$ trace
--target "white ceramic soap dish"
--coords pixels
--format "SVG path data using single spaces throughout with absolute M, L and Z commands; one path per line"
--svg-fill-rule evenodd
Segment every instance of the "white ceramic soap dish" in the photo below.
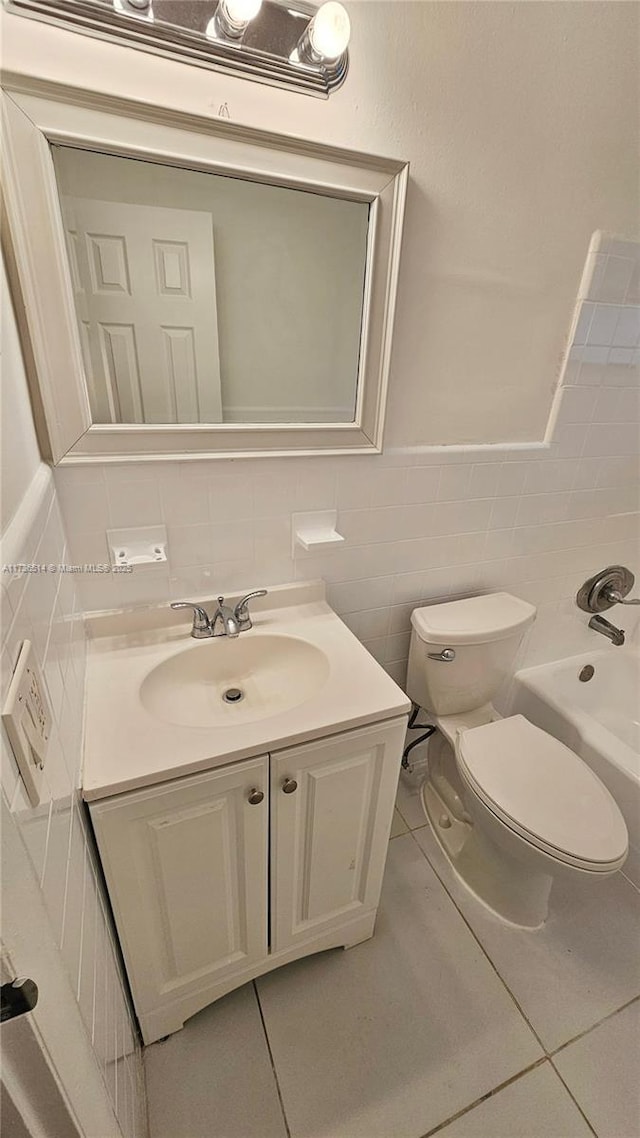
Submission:
M 107 538 L 112 566 L 129 566 L 146 565 L 167 561 L 167 534 L 165 525 L 114 530 L 107 530 Z
M 292 518 L 292 558 L 299 554 L 298 546 L 307 552 L 321 552 L 326 548 L 337 546 L 346 540 L 336 531 L 337 517 L 337 511 L 332 510 L 307 513 L 293 513 Z

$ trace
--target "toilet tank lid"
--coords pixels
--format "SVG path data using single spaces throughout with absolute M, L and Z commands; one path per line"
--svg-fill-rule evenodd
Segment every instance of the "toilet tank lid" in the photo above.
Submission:
M 504 639 L 520 630 L 524 630 L 534 619 L 536 614 L 535 606 L 505 592 L 491 594 L 422 607 L 413 610 L 411 618 L 412 625 L 420 639 L 430 644 L 445 645 L 485 643 Z

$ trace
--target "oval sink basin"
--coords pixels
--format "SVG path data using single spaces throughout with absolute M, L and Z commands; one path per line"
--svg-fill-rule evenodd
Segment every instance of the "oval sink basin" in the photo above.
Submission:
M 144 678 L 140 688 L 140 698 L 147 711 L 164 721 L 176 725 L 198 727 L 227 727 L 274 716 L 299 705 L 318 692 L 329 677 L 329 660 L 322 650 L 304 640 L 285 635 L 265 635 L 252 638 L 242 634 L 237 639 L 219 638 L 196 643 L 158 665 Z

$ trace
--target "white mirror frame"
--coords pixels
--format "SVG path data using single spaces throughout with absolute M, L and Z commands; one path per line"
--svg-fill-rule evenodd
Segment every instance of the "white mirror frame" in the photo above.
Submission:
M 381 452 L 408 168 L 408 163 L 338 149 L 137 102 L 9 74 L 3 78 L 3 242 L 25 353 L 35 416 L 43 454 L 56 464 L 274 455 Z M 352 423 L 292 424 L 157 425 L 92 423 L 50 143 L 90 149 L 319 192 L 346 199 L 371 203 L 355 419 Z

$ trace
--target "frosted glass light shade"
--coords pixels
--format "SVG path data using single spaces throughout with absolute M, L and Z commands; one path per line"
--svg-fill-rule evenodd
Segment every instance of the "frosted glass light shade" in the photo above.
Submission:
M 205 33 L 211 39 L 221 38 L 240 39 L 243 35 L 248 25 L 258 14 L 262 6 L 262 0 L 219 0 L 218 6 L 213 17 L 208 23 Z
M 343 54 L 347 47 L 350 39 L 350 20 L 345 8 L 335 0 L 329 0 L 319 8 L 308 29 L 309 40 L 314 53 L 325 59 L 330 60 L 336 59 Z
M 152 23 L 154 18 L 151 0 L 113 0 L 113 6 L 115 11 L 126 15 L 144 20 Z
M 231 21 L 235 23 L 247 23 L 258 15 L 262 5 L 262 0 L 221 0 L 221 3 L 224 7 L 226 14 Z

